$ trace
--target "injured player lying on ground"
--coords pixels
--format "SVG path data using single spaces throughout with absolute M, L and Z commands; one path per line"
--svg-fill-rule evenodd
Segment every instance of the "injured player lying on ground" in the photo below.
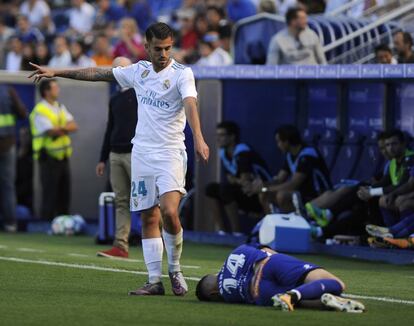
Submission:
M 248 303 L 263 306 L 272 306 L 284 311 L 293 311 L 295 307 L 321 309 L 327 309 L 355 313 L 360 313 L 366 310 L 361 302 L 340 296 L 346 285 L 337 277 L 320 267 L 284 254 L 280 254 L 268 248 L 258 248 L 248 245 L 241 245 L 228 256 L 222 268 L 218 274 L 209 274 L 203 277 L 197 285 L 196 294 L 200 301 L 219 301 L 231 303 Z

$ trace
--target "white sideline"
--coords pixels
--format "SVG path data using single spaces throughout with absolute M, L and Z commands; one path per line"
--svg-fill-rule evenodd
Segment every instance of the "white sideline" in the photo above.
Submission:
M 90 270 L 104 271 L 111 272 L 126 273 L 138 275 L 147 275 L 147 272 L 133 271 L 129 270 L 98 266 L 94 265 L 86 265 L 67 263 L 58 262 L 42 260 L 35 260 L 25 259 L 14 257 L 8 257 L 0 256 L 0 260 L 24 263 L 28 263 L 44 265 L 55 266 L 74 268 Z M 184 277 L 188 280 L 195 281 L 199 281 L 201 278 L 193 277 Z M 162 277 L 166 278 L 170 277 L 167 275 L 162 275 Z
M 25 259 L 14 257 L 8 257 L 0 256 L 0 260 L 24 263 L 28 263 L 44 265 L 65 267 L 72 268 L 101 271 L 122 273 L 126 273 L 138 275 L 147 275 L 147 272 L 133 271 L 129 270 L 104 267 L 93 265 L 84 265 L 58 262 L 42 260 L 35 260 Z M 383 297 L 368 296 L 351 294 L 345 294 L 342 296 L 350 298 L 370 300 L 383 302 L 404 304 L 409 305 L 414 305 L 414 301 L 397 299 L 393 298 Z M 193 277 L 185 277 L 185 279 L 193 281 L 199 281 L 201 278 Z M 168 275 L 162 275 L 163 278 L 168 278 Z
M 397 299 L 385 297 L 377 297 L 360 295 L 348 294 L 343 294 L 342 296 L 353 299 L 362 299 L 379 301 L 384 302 L 393 303 L 397 303 L 410 305 L 414 305 L 414 301 Z

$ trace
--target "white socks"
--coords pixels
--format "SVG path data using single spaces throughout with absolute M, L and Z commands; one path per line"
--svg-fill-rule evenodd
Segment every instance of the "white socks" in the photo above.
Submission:
M 169 272 L 176 272 L 181 271 L 180 260 L 183 244 L 183 232 L 182 228 L 178 234 L 174 235 L 168 233 L 163 229 L 162 233 L 167 253 L 168 261 L 168 266 Z
M 157 283 L 161 281 L 162 269 L 163 245 L 162 238 L 152 238 L 148 239 L 143 239 L 142 244 L 144 259 L 148 272 L 148 281 L 151 283 Z M 180 260 L 183 244 L 183 229 L 177 235 L 168 234 L 164 229 L 162 233 L 164 241 L 168 259 L 169 272 L 176 272 L 181 271 Z
M 163 245 L 162 238 L 152 238 L 148 239 L 142 239 L 142 244 L 144 259 L 148 272 L 148 279 L 149 283 L 157 283 L 161 281 L 162 269 Z

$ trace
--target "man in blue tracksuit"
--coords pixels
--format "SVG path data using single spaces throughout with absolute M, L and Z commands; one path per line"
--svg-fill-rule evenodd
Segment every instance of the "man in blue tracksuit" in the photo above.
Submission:
M 316 148 L 307 145 L 302 141 L 299 130 L 294 125 L 285 125 L 278 128 L 275 134 L 275 140 L 279 149 L 285 154 L 285 161 L 279 173 L 269 182 L 264 182 L 260 179 L 256 179 L 249 183 L 245 183 L 243 189 L 248 195 L 261 194 L 263 197 L 264 209 L 268 208 L 270 204 L 275 204 L 280 211 L 285 212 L 290 212 L 294 210 L 292 200 L 292 196 L 295 192 L 300 194 L 304 202 L 309 201 L 332 187 L 328 170 L 322 156 Z
M 248 196 L 242 191 L 242 183 L 249 182 L 256 178 L 265 181 L 270 180 L 270 175 L 263 159 L 248 145 L 240 141 L 240 130 L 236 123 L 229 121 L 223 121 L 217 125 L 216 133 L 218 146 L 220 147 L 220 159 L 226 178 L 222 183 L 213 182 L 206 186 L 206 194 L 211 200 L 210 207 L 215 220 L 216 226 L 222 233 L 224 229 L 223 218 L 221 212 L 223 207 L 229 220 L 232 232 L 237 235 L 241 232 L 238 213 L 239 209 L 247 213 L 253 212 L 260 216 L 262 213 L 262 208 L 258 195 Z

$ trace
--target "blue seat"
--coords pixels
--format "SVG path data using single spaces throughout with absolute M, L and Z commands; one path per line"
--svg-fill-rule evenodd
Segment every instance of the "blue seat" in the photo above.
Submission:
M 318 147 L 325 161 L 329 171 L 331 171 L 335 163 L 342 139 L 340 132 L 335 129 L 326 129 L 323 134 L 319 143 Z
M 363 181 L 367 181 L 377 174 L 382 172 L 384 164 L 384 159 L 379 152 L 377 141 L 378 131 L 372 130 L 365 140 L 363 146 L 360 158 L 356 168 L 352 176 L 352 179 Z
M 337 184 L 343 179 L 350 179 L 352 176 L 356 168 L 360 158 L 362 150 L 362 146 L 363 136 L 352 130 L 350 130 L 346 136 L 344 141 L 342 145 L 339 150 L 335 163 L 331 171 L 331 179 L 333 184 Z
M 236 26 L 234 34 L 234 41 L 233 46 L 235 55 L 234 60 L 235 64 L 264 64 L 266 60 L 268 48 L 271 40 L 274 35 L 287 26 L 283 21 L 274 19 L 262 14 L 254 17 L 243 20 L 238 24 Z

